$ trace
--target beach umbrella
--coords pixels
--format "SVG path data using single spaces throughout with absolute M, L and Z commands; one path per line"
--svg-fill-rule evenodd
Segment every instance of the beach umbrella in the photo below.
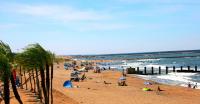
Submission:
M 68 88 L 72 88 L 72 82 L 68 80 L 64 82 L 63 87 Z

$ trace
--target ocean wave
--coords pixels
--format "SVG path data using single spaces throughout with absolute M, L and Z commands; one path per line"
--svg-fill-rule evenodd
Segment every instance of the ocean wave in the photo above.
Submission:
M 185 87 L 187 87 L 188 83 L 191 83 L 192 85 L 192 86 L 196 84 L 196 82 L 199 86 L 200 84 L 200 74 L 194 73 L 170 73 L 167 75 L 137 75 L 137 77 L 147 80 L 151 80 L 159 83 L 171 85 L 175 85 Z M 193 77 L 196 76 L 196 78 Z M 200 89 L 200 87 L 197 88 Z

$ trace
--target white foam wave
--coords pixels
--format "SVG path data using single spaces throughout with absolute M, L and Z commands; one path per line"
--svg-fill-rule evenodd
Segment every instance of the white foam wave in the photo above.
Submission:
M 159 61 L 161 59 L 141 59 L 136 61 L 145 61 L 143 62 L 150 61 Z
M 193 76 L 197 75 L 195 74 L 197 73 L 170 73 L 167 75 L 138 75 L 138 77 L 139 77 L 146 80 L 152 80 L 159 83 L 167 84 L 172 85 L 176 85 L 184 87 L 188 87 L 187 86 L 189 82 L 192 84 L 193 87 L 196 83 L 199 85 L 200 85 L 200 82 L 194 81 L 192 77 Z M 200 79 L 200 75 L 198 75 L 197 78 Z M 200 86 L 197 88 L 200 89 Z

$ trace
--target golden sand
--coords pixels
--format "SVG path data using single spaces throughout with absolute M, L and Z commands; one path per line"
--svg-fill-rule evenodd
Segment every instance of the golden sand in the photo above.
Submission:
M 181 87 L 177 86 L 173 86 L 158 84 L 154 83 L 151 87 L 150 85 L 149 87 L 154 90 L 149 92 L 144 92 L 142 89 L 147 86 L 143 84 L 145 80 L 137 78 L 138 77 L 127 77 L 127 82 L 128 86 L 122 87 L 118 86 L 117 83 L 118 79 L 121 75 L 121 73 L 117 71 L 105 71 L 99 74 L 95 73 L 92 72 L 94 71 L 90 71 L 86 74 L 87 78 L 88 79 L 82 82 L 72 82 L 75 87 L 79 86 L 79 88 L 74 88 L 68 89 L 63 87 L 63 84 L 65 81 L 70 79 L 70 73 L 71 71 L 64 70 L 62 63 L 61 66 L 54 71 L 54 104 L 200 104 L 200 99 L 199 101 L 200 94 L 200 90 L 195 90 Z M 156 90 L 159 85 L 160 87 L 163 91 L 159 93 L 158 94 Z M 104 81 L 111 83 L 112 84 L 104 84 Z M 22 96 L 23 101 L 26 97 L 27 96 L 22 95 Z M 17 104 L 17 103 L 12 100 L 12 104 Z M 31 103 L 26 103 L 26 102 L 23 104 L 33 104 Z

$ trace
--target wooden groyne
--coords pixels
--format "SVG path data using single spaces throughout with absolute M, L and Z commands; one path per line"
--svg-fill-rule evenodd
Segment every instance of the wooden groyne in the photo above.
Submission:
M 148 75 L 156 75 L 163 74 L 167 74 L 171 72 L 175 72 L 179 73 L 183 72 L 192 73 L 200 73 L 200 69 L 199 71 L 197 66 L 192 67 L 190 66 L 185 67 L 181 66 L 182 67 L 178 68 L 174 66 L 173 67 L 169 68 L 171 67 L 160 68 L 162 67 L 157 68 L 153 67 L 149 68 L 146 67 L 142 68 L 138 67 L 134 68 L 129 67 L 131 68 L 127 68 L 127 74 L 133 74 Z M 170 69 L 172 70 L 169 70 Z

